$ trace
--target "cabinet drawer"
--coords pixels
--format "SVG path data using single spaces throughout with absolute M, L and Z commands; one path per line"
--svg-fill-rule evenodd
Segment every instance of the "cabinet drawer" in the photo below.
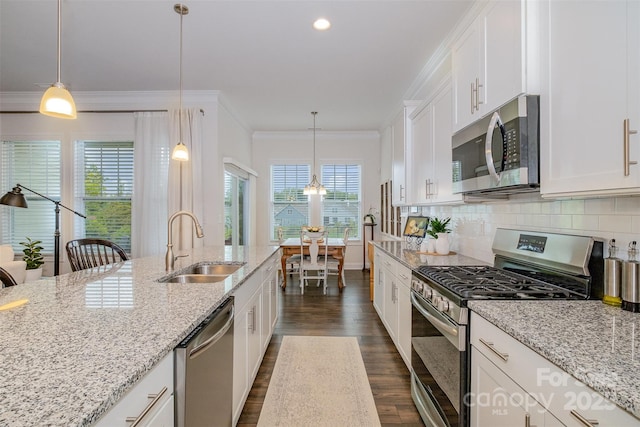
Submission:
M 578 380 L 534 351 L 481 317 L 472 312 L 471 323 L 471 345 L 493 363 L 544 406 L 550 413 L 567 426 L 588 427 L 588 420 L 598 421 L 597 427 L 609 426 L 613 427 L 634 426 L 640 425 L 640 420 L 604 397 L 599 393 Z
M 166 403 L 173 398 L 173 375 L 174 359 L 172 351 L 155 367 L 149 372 L 130 390 L 96 423 L 96 427 L 128 427 L 132 425 L 131 421 L 127 422 L 127 418 L 132 419 L 139 419 L 140 426 L 152 425 L 151 421 L 167 410 Z
M 393 276 L 397 276 L 397 270 L 398 262 L 394 260 L 389 256 L 385 254 L 380 254 L 379 258 L 380 260 L 380 266 L 383 267 L 389 271 Z

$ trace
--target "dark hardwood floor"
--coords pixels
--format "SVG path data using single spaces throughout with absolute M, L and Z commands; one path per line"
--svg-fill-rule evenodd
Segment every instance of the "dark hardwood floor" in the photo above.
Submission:
M 346 276 L 347 287 L 339 294 L 335 280 L 331 280 L 327 295 L 323 295 L 321 289 L 309 284 L 305 291 L 305 295 L 301 295 L 297 277 L 288 277 L 286 291 L 279 293 L 279 318 L 272 338 L 239 420 L 238 426 L 256 426 L 283 336 L 288 335 L 345 336 L 357 336 L 379 417 L 382 425 L 422 426 L 423 424 L 411 398 L 409 372 L 378 316 L 369 298 L 369 272 L 347 271 Z

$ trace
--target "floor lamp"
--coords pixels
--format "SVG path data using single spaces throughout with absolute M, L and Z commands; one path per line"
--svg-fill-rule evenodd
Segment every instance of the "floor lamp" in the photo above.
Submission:
M 22 185 L 16 183 L 16 186 L 10 191 L 0 198 L 0 204 L 16 207 L 27 208 L 28 206 L 21 189 L 22 188 L 31 192 L 55 204 L 55 222 L 54 245 L 54 276 L 59 275 L 60 247 L 60 207 L 64 208 L 81 217 L 86 219 L 86 216 L 67 207 L 59 202 L 41 194 Z

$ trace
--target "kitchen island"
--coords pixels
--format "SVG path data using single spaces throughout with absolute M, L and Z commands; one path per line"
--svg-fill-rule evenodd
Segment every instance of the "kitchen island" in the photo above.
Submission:
M 211 284 L 161 283 L 157 280 L 167 275 L 163 256 L 141 258 L 28 283 L 0 290 L 0 306 L 19 300 L 28 299 L 27 304 L 0 312 L 0 366 L 0 426 L 89 426 L 104 414 L 203 320 L 278 251 L 278 247 L 231 248 L 222 246 L 180 251 L 190 256 L 176 259 L 174 273 L 198 262 L 244 262 L 244 266 L 223 281 Z
M 584 301 L 561 301 L 557 300 L 535 301 L 495 301 L 472 301 L 468 303 L 470 309 L 524 345 L 623 409 L 640 418 L 640 340 L 635 336 L 640 336 L 640 314 L 632 313 L 604 304 L 600 300 Z M 570 380 L 557 381 L 558 377 L 541 378 L 555 386 L 563 385 Z M 556 395 L 561 390 L 556 387 Z M 640 420 L 633 425 L 640 425 Z M 475 325 L 472 319 L 471 328 Z M 545 371 L 539 374 L 548 375 Z M 568 394 L 561 397 L 572 397 Z

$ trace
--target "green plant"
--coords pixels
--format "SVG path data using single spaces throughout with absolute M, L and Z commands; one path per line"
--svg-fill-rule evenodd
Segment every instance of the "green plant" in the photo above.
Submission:
M 23 252 L 24 254 L 23 259 L 26 263 L 26 270 L 36 269 L 40 268 L 44 263 L 44 259 L 42 253 L 43 247 L 39 245 L 43 242 L 39 240 L 32 240 L 27 237 L 27 242 L 20 242 L 20 245 L 24 246 Z
M 438 238 L 437 233 L 448 233 L 451 231 L 448 227 L 449 221 L 450 223 L 451 218 L 440 219 L 440 218 L 435 217 L 430 219 L 429 226 L 427 233 L 432 237 L 436 239 Z

